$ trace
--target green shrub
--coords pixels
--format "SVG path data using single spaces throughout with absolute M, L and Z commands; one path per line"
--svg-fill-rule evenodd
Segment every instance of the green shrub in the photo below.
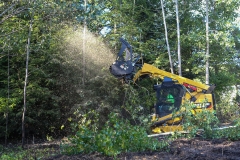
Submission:
M 227 122 L 231 122 L 235 120 L 239 117 L 240 111 L 240 109 L 238 105 L 233 103 L 228 102 L 226 99 L 224 99 L 222 100 L 218 103 L 216 111 L 217 115 L 218 116 L 220 121 L 225 123 Z
M 188 103 L 183 104 L 184 109 L 185 107 L 183 114 L 182 112 L 183 120 L 183 126 L 184 130 L 188 130 L 190 132 L 190 136 L 192 137 L 196 135 L 199 130 L 204 130 L 203 135 L 205 138 L 209 138 L 213 136 L 213 128 L 217 128 L 219 123 L 219 121 L 216 115 L 215 111 L 210 111 L 205 108 L 202 108 L 202 111 L 197 113 L 193 110 L 197 108 L 196 107 L 194 104 L 195 103 L 186 102 Z
M 214 136 L 212 137 L 217 138 L 223 138 L 234 141 L 237 140 L 239 140 L 240 138 L 240 125 L 238 124 L 237 124 L 234 126 L 222 129 L 217 129 L 219 128 L 214 129 Z
M 164 142 L 160 142 L 156 139 L 148 138 L 145 128 L 135 125 L 134 126 L 129 123 L 129 121 L 121 119 L 116 115 L 118 114 L 111 113 L 107 122 L 101 130 L 93 130 L 89 127 L 84 126 L 79 129 L 75 135 L 71 139 L 71 144 L 62 145 L 62 149 L 63 153 L 68 154 L 89 153 L 94 152 L 98 152 L 108 156 L 115 156 L 123 152 L 133 152 L 149 150 L 154 151 L 152 150 L 162 149 L 167 147 L 168 143 Z
M 203 138 L 213 139 L 220 138 L 226 138 L 230 140 L 239 140 L 240 138 L 240 127 L 239 118 L 234 120 L 236 121 L 236 122 L 233 127 L 225 128 L 221 128 L 220 125 L 220 121 L 219 121 L 215 111 L 211 112 L 203 107 L 202 112 L 195 114 L 193 110 L 194 110 L 196 106 L 192 103 L 186 103 L 182 106 L 184 107 L 184 112 L 182 112 L 183 120 L 183 126 L 184 130 L 186 130 L 190 132 L 189 137 L 193 137 L 200 133 Z

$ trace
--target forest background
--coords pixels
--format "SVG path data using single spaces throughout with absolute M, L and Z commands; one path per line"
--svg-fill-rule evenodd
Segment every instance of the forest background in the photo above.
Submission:
M 130 119 L 133 124 L 141 124 L 151 112 L 151 108 L 154 104 L 155 96 L 152 86 L 158 80 L 145 79 L 134 86 L 123 84 L 109 74 L 109 67 L 115 59 L 120 46 L 119 38 L 123 36 L 132 46 L 135 54 L 141 55 L 143 61 L 154 65 L 159 68 L 170 72 L 170 68 L 167 50 L 161 5 L 160 0 L 113 0 L 109 1 L 99 0 L 82 1 L 78 0 L 21 0 L 0 0 L 0 7 L 0 121 L 0 138 L 4 141 L 21 138 L 23 125 L 25 129 L 25 135 L 27 139 L 39 138 L 46 139 L 51 139 L 70 135 L 74 133 L 74 129 L 84 124 L 93 124 L 93 116 L 98 113 L 97 127 L 106 122 L 110 113 L 117 113 L 122 117 Z M 238 115 L 236 109 L 240 100 L 239 96 L 240 38 L 240 2 L 236 0 L 209 0 L 209 30 L 210 54 L 209 59 L 210 83 L 216 85 L 217 116 L 224 122 L 234 120 Z M 205 83 L 206 44 L 205 11 L 205 1 L 183 0 L 178 3 L 179 11 L 182 71 L 182 76 Z M 164 9 L 168 33 L 168 38 L 174 69 L 174 73 L 178 74 L 177 37 L 176 12 L 174 1 L 164 1 Z

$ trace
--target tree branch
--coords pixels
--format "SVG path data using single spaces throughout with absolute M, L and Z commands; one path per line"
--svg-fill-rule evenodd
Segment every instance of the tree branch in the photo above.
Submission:
M 19 7 L 21 8 L 17 8 L 19 9 L 17 10 L 13 13 L 8 15 L 5 17 L 3 17 L 0 23 L 1 24 L 8 19 L 16 15 L 21 13 L 22 12 L 28 8 L 23 7 Z
M 12 5 L 0 14 L 0 18 L 1 17 L 12 8 L 16 5 L 16 3 Z

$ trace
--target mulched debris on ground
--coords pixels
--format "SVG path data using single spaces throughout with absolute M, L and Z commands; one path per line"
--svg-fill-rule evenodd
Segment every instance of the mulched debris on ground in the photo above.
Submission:
M 116 159 L 121 160 L 157 160 L 155 159 L 164 160 L 220 160 L 240 160 L 240 141 L 229 141 L 225 139 L 206 140 L 199 138 L 195 138 L 190 140 L 188 139 L 179 139 L 172 142 L 168 151 L 142 152 L 126 153 L 118 155 L 116 158 L 112 157 L 107 157 L 97 153 L 89 154 L 83 154 L 70 156 L 64 155 L 58 155 L 44 159 L 47 160 L 112 160 Z

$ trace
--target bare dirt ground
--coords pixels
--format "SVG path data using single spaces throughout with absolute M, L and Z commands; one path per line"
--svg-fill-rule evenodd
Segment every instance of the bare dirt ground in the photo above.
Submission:
M 212 159 L 219 160 L 240 160 L 240 141 L 229 141 L 225 139 L 206 140 L 199 138 L 195 138 L 190 140 L 188 139 L 180 139 L 173 141 L 170 145 L 169 149 L 166 151 L 144 152 L 125 153 L 117 156 L 116 158 L 112 157 L 107 157 L 97 153 L 89 154 L 84 154 L 69 156 L 60 154 L 55 156 L 46 158 L 45 160 L 115 160 L 113 159 L 122 160 L 178 160 L 214 160 Z

